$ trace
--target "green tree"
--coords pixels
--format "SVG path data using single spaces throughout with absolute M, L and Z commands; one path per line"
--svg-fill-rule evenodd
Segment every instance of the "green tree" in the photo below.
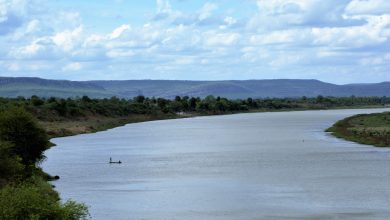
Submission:
M 141 104 L 144 103 L 145 99 L 145 96 L 141 95 L 134 97 L 134 101 Z
M 40 127 L 34 118 L 30 114 L 23 110 L 18 108 L 14 108 L 7 111 L 0 113 L 0 140 L 4 141 L 9 142 L 12 146 L 10 150 L 13 155 L 20 157 L 24 165 L 31 165 L 43 159 L 43 153 L 49 146 L 50 142 L 48 141 L 48 137 L 44 129 Z
M 92 101 L 88 96 L 84 95 L 84 97 L 83 95 L 81 99 L 82 101 L 83 102 L 88 103 Z
M 40 98 L 34 95 L 34 96 L 31 97 L 31 101 L 34 106 L 40 106 L 44 104 L 45 102 Z
M 197 99 L 193 97 L 192 96 L 189 100 L 189 107 L 191 111 L 194 111 L 196 107 L 197 101 Z
M 324 101 L 324 97 L 322 95 L 318 95 L 320 96 L 317 96 L 316 101 L 318 103 L 323 103 Z

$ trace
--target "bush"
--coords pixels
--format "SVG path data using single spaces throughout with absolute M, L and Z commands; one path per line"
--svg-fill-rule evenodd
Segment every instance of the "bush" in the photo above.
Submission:
M 25 184 L 19 186 L 13 187 L 8 186 L 0 189 L 0 219 L 50 219 L 67 220 L 88 219 L 89 215 L 86 206 L 82 204 L 78 204 L 72 201 L 69 201 L 62 205 L 58 200 L 56 196 L 52 196 L 54 192 L 49 184 L 45 183 L 47 185 L 40 186 Z
M 87 207 L 84 205 L 71 200 L 68 201 L 62 205 L 61 212 L 62 213 L 61 215 L 63 219 L 69 220 L 84 219 L 88 219 L 89 215 Z
M 15 156 L 11 156 L 11 152 L 12 146 L 10 143 L 1 142 L 0 140 L 0 187 L 4 185 L 10 180 L 16 180 L 20 178 L 21 177 L 24 170 L 24 166 L 21 163 L 21 159 Z

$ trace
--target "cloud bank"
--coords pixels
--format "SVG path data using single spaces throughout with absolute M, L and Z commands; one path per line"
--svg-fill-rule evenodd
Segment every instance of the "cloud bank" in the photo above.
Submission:
M 191 7 L 187 10 L 180 10 L 178 6 L 192 3 L 191 1 L 157 0 L 149 12 L 145 14 L 146 21 L 141 24 L 128 20 L 119 25 L 109 24 L 109 31 L 97 28 L 91 29 L 87 15 L 76 7 L 68 9 L 39 0 L 0 0 L 0 67 L 1 75 L 10 76 L 33 76 L 79 80 L 96 79 L 184 79 L 199 80 L 285 78 L 313 78 L 338 83 L 390 81 L 390 2 L 385 0 L 257 0 L 235 1 L 230 0 L 204 1 L 200 7 Z M 114 4 L 125 4 L 119 0 Z

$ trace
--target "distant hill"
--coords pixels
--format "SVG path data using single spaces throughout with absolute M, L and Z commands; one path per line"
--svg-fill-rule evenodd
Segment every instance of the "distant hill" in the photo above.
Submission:
M 91 97 L 98 98 L 110 97 L 114 96 L 126 98 L 130 98 L 139 95 L 172 98 L 176 96 L 197 96 L 204 97 L 210 95 L 232 98 L 245 98 L 250 97 L 254 98 L 275 97 L 301 97 L 303 96 L 312 97 L 320 95 L 327 96 L 390 96 L 390 82 L 377 83 L 373 84 L 355 84 L 337 85 L 316 80 L 302 80 L 288 79 L 266 80 L 246 80 L 240 81 L 236 80 L 224 81 L 191 81 L 169 80 L 134 80 L 112 81 L 86 81 L 48 80 L 39 78 L 19 77 L 21 78 L 5 77 L 0 77 L 0 96 L 7 97 L 14 97 L 21 96 L 28 97 L 35 95 L 45 97 L 55 96 L 56 97 L 73 97 L 86 95 Z
M 52 96 L 59 97 L 74 97 L 78 96 L 87 95 L 93 97 L 110 97 L 116 95 L 107 91 L 103 87 L 87 82 L 81 82 L 62 80 L 48 80 L 39 78 L 21 77 L 16 78 L 10 77 L 0 77 L 0 96 L 5 97 L 19 97 L 17 96 L 31 97 L 32 95 L 36 95 L 42 97 L 48 97 Z

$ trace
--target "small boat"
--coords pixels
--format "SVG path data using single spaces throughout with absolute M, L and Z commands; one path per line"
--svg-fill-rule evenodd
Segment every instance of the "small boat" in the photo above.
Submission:
M 112 160 L 111 156 L 110 159 L 109 164 L 120 164 L 123 163 L 119 160 L 120 161 L 112 161 Z

